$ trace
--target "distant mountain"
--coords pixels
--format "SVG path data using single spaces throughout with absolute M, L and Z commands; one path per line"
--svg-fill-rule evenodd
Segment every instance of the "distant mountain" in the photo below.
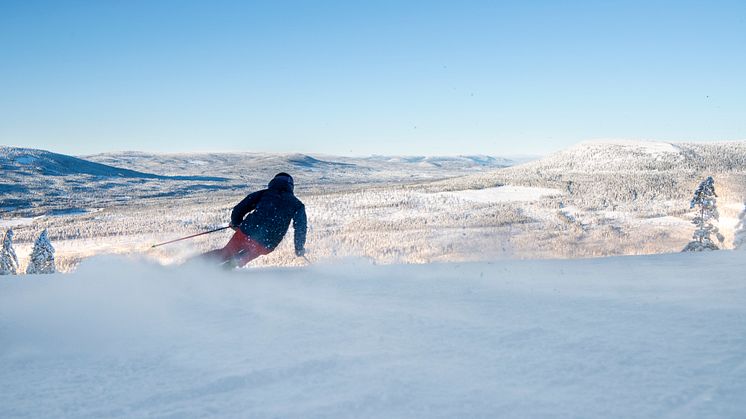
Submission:
M 329 161 L 321 160 L 307 155 L 299 154 L 287 158 L 287 162 L 299 168 L 309 168 L 332 167 L 354 167 L 354 164 Z
M 10 147 L 1 147 L 0 152 L 0 167 L 4 176 L 0 179 L 0 210 L 22 215 L 56 214 L 64 211 L 134 203 L 141 199 L 179 198 L 220 191 L 231 194 L 265 186 L 273 175 L 281 171 L 293 173 L 299 191 L 308 192 L 315 190 L 325 191 L 443 179 L 504 167 L 511 163 L 507 160 L 486 156 L 435 157 L 373 157 L 363 158 L 281 153 L 183 153 L 161 154 L 137 152 L 122 152 L 74 157 L 42 150 Z
M 177 153 L 163 154 L 135 152 L 118 152 L 86 156 L 86 159 L 106 164 L 114 164 L 134 170 L 173 175 L 180 175 L 185 173 L 247 179 L 263 179 L 280 171 L 290 172 L 307 182 L 313 182 L 322 177 L 328 184 L 330 180 L 347 181 L 353 176 L 357 182 L 368 176 L 366 181 L 377 180 L 393 180 L 409 178 L 421 179 L 444 178 L 510 166 L 513 162 L 507 159 L 485 156 L 428 157 L 420 156 L 391 156 L 345 157 L 341 156 L 274 153 L 239 152 L 227 153 Z
M 114 152 L 85 156 L 86 159 L 106 164 L 115 164 L 129 167 L 134 170 L 156 172 L 169 175 L 198 174 L 204 175 L 208 174 L 232 177 L 238 177 L 246 171 L 283 170 L 332 169 L 353 167 L 354 164 L 323 159 L 297 153 L 293 154 L 269 153 L 155 153 L 133 152 Z
M 70 156 L 42 150 L 1 146 L 0 151 L 0 167 L 6 175 L 12 173 L 18 175 L 25 174 L 32 175 L 55 176 L 86 175 L 101 177 L 134 178 L 143 178 L 148 179 L 157 178 L 157 175 L 130 170 L 93 162 Z
M 55 214 L 60 211 L 79 210 L 83 208 L 105 206 L 113 202 L 119 202 L 128 199 L 130 195 L 155 195 L 163 182 L 174 183 L 184 187 L 191 183 L 193 189 L 198 188 L 217 187 L 213 184 L 225 182 L 227 178 L 203 176 L 168 176 L 123 168 L 66 155 L 35 149 L 0 146 L 0 214 L 6 212 L 15 212 L 19 215 Z M 207 187 L 199 183 L 208 183 Z
M 362 160 L 372 162 L 381 162 L 399 164 L 412 164 L 420 166 L 428 166 L 440 168 L 450 167 L 471 168 L 499 168 L 512 166 L 516 163 L 513 160 L 483 155 L 457 156 L 389 156 L 375 155 L 367 158 L 362 158 Z

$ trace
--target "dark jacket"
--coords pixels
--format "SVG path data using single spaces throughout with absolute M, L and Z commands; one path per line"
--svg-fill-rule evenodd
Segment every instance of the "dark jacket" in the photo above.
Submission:
M 292 219 L 294 230 L 294 243 L 296 252 L 304 248 L 306 238 L 307 222 L 304 204 L 294 196 L 292 180 L 287 177 L 276 177 L 269 183 L 268 188 L 250 194 L 234 207 L 231 216 L 231 224 L 238 226 L 247 235 L 263 245 L 270 250 L 274 250 L 282 240 L 287 231 Z

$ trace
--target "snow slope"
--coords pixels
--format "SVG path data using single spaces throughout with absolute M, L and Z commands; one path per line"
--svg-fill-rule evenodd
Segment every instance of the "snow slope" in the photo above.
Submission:
M 74 274 L 1 279 L 0 289 L 0 417 L 341 417 L 410 418 L 414 417 L 593 418 L 739 418 L 746 409 L 746 281 L 746 262 L 739 251 L 560 261 L 496 261 L 492 263 L 375 266 L 359 261 L 294 269 L 252 269 L 236 272 L 218 272 L 199 266 L 168 268 L 122 259 L 89 259 Z

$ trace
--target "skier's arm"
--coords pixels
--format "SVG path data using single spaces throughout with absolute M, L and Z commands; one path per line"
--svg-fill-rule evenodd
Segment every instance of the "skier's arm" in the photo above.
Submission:
M 304 205 L 302 203 L 296 211 L 293 218 L 294 237 L 294 241 L 295 251 L 297 256 L 302 256 L 305 252 L 304 247 L 306 239 L 307 227 L 307 219 Z
M 262 190 L 250 194 L 239 203 L 234 208 L 231 215 L 231 225 L 237 227 L 240 225 L 246 215 L 247 214 L 254 210 L 264 191 Z

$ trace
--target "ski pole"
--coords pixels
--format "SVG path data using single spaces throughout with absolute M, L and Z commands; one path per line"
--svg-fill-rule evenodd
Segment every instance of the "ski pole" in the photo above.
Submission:
M 225 226 L 227 227 L 223 227 L 216 229 L 200 233 L 184 237 L 161 243 L 152 245 L 151 248 L 153 248 L 172 243 L 204 235 L 224 230 L 230 228 L 230 226 Z

